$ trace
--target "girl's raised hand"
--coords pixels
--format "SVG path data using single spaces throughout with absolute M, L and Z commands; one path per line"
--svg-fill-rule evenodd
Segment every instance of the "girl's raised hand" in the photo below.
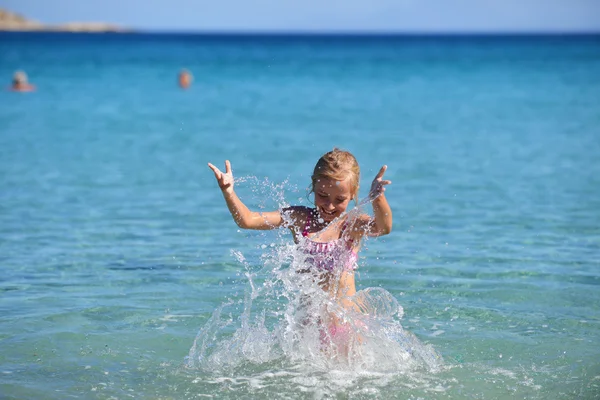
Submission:
M 214 165 L 208 162 L 208 166 L 214 173 L 215 177 L 217 180 L 218 184 L 222 191 L 228 191 L 233 190 L 234 179 L 232 173 L 231 164 L 229 160 L 225 160 L 225 172 L 223 172 Z
M 385 185 L 393 183 L 389 180 L 384 180 L 383 177 L 384 174 L 387 169 L 387 165 L 384 165 L 379 171 L 372 183 L 369 195 L 370 199 L 375 199 L 385 191 Z

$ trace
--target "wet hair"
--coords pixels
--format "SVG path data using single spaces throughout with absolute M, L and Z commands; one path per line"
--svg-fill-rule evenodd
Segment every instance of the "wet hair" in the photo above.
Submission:
M 349 180 L 351 187 L 353 198 L 355 201 L 357 200 L 360 177 L 360 168 L 356 159 L 350 152 L 336 148 L 326 153 L 320 158 L 315 166 L 312 176 L 311 175 L 312 183 L 309 194 L 313 192 L 316 185 L 319 179 L 326 178 L 338 181 L 342 181 Z

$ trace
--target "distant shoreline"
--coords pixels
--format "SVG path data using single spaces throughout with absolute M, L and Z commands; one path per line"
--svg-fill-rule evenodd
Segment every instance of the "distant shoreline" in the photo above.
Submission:
M 135 31 L 128 29 L 106 28 L 91 28 L 87 27 L 69 28 L 59 26 L 50 28 L 28 29 L 6 29 L 0 26 L 0 34 L 21 33 L 25 34 L 30 33 L 34 34 L 37 33 L 49 33 L 82 34 L 128 34 L 135 33 Z
M 71 22 L 59 24 L 46 24 L 33 20 L 27 18 L 19 14 L 0 8 L 0 32 L 43 32 L 41 33 L 52 32 L 79 33 L 131 33 L 133 30 L 113 24 L 102 22 Z
M 357 30 L 352 31 L 316 30 L 292 30 L 288 31 L 266 30 L 211 30 L 143 29 L 120 26 L 116 24 L 101 22 L 70 22 L 58 24 L 45 24 L 25 17 L 19 14 L 0 8 L 0 34 L 13 32 L 22 33 L 101 33 L 153 35 L 224 37 L 321 37 L 325 38 L 348 37 L 363 37 L 434 38 L 455 38 L 478 37 L 484 38 L 551 37 L 595 37 L 600 36 L 600 31 L 548 31 L 544 32 L 536 31 L 450 31 L 429 32 L 419 31 L 379 31 Z
M 528 38 L 532 39 L 541 38 L 581 38 L 600 39 L 600 32 L 564 32 L 530 33 L 526 32 L 492 33 L 471 32 L 457 33 L 440 33 L 386 32 L 334 32 L 290 31 L 210 31 L 192 30 L 188 31 L 166 30 L 123 29 L 117 30 L 72 30 L 50 29 L 22 30 L 7 30 L 0 28 L 0 35 L 26 35 L 47 34 L 60 36 L 64 35 L 113 34 L 117 36 L 123 34 L 141 36 L 188 37 L 227 38 L 312 38 L 335 39 L 351 38 L 362 39 L 394 38 L 401 39 L 466 39 L 470 38 L 477 39 L 507 39 Z

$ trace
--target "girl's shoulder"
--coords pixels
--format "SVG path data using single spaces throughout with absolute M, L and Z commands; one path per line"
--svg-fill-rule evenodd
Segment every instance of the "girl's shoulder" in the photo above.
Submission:
M 288 215 L 293 218 L 303 217 L 304 218 L 313 212 L 313 208 L 312 208 L 305 206 L 290 206 L 282 209 L 282 213 Z
M 348 223 L 356 227 L 359 227 L 366 226 L 372 223 L 373 219 L 370 215 L 366 214 L 359 214 L 359 215 L 349 218 L 348 217 L 347 223 Z
M 349 232 L 353 240 L 360 241 L 364 236 L 368 236 L 372 226 L 373 222 L 373 217 L 367 214 L 359 214 L 347 219 L 344 223 L 342 230 Z
M 310 215 L 312 214 L 313 210 L 312 208 L 304 206 L 292 206 L 281 209 L 282 218 L 286 221 L 286 226 L 293 232 L 294 240 L 297 244 L 305 229 L 309 222 Z
M 284 220 L 291 222 L 291 225 L 299 226 L 303 226 L 306 224 L 309 217 L 313 213 L 314 209 L 306 206 L 290 206 L 282 209 L 281 212 L 284 217 Z

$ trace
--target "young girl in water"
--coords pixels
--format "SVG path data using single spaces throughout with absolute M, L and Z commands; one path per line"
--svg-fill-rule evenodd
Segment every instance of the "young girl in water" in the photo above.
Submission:
M 367 214 L 346 212 L 351 201 L 358 201 L 360 169 L 356 159 L 351 153 L 336 148 L 321 157 L 316 164 L 312 176 L 311 192 L 314 193 L 314 208 L 303 206 L 292 206 L 275 211 L 265 212 L 250 211 L 234 192 L 234 180 L 230 162 L 225 160 L 225 173 L 209 162 L 208 167 L 213 171 L 231 215 L 238 226 L 245 229 L 264 230 L 286 227 L 291 230 L 294 241 L 305 258 L 303 263 L 306 267 L 297 272 L 312 274 L 329 299 L 343 310 L 360 311 L 360 305 L 354 297 L 356 293 L 354 272 L 357 267 L 357 261 L 362 239 L 366 236 L 382 236 L 390 233 L 392 228 L 392 212 L 384 194 L 386 187 L 391 181 L 383 179 L 387 166 L 381 168 L 372 183 L 369 196 L 373 209 L 373 217 Z M 339 348 L 351 333 L 351 327 L 339 313 L 329 311 L 318 318 L 321 326 L 321 341 L 334 341 Z

